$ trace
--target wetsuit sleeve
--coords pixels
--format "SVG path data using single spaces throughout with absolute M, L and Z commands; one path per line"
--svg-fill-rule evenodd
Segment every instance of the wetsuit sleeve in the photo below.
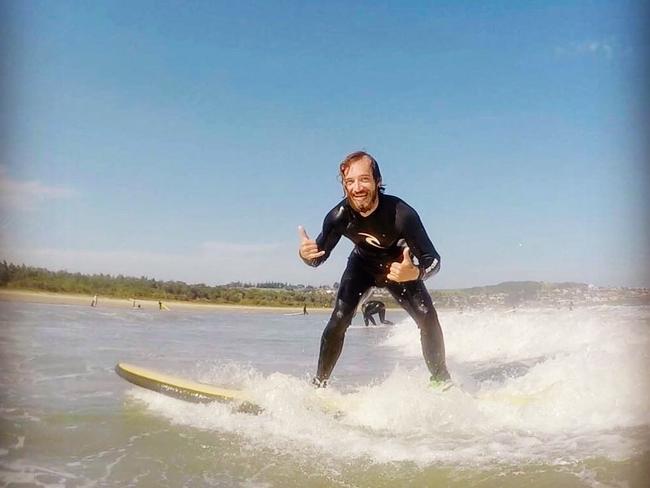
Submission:
M 425 280 L 438 272 L 440 268 L 440 256 L 428 236 L 419 216 L 416 211 L 407 205 L 403 203 L 399 217 L 404 237 L 413 255 L 417 258 L 420 271 L 420 275 L 418 279 Z
M 345 209 L 343 205 L 338 205 L 327 214 L 324 220 L 321 233 L 316 239 L 317 246 L 320 251 L 325 251 L 324 255 L 314 259 L 305 259 L 300 256 L 303 261 L 308 265 L 314 267 L 318 266 L 324 262 L 330 256 L 331 252 L 339 241 L 342 235 L 345 224 L 344 220 L 345 216 Z

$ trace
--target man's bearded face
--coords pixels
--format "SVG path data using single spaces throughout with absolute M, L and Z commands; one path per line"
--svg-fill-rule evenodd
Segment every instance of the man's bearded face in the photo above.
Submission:
M 351 163 L 350 164 L 344 174 L 343 183 L 347 200 L 354 210 L 361 213 L 366 213 L 372 210 L 376 206 L 378 197 L 378 183 L 374 178 L 370 159 L 364 157 Z

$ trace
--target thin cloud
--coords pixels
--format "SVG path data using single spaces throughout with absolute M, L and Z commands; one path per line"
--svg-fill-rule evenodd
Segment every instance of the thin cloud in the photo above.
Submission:
M 0 206 L 5 209 L 32 210 L 42 203 L 53 200 L 67 199 L 72 197 L 77 193 L 68 187 L 53 185 L 48 185 L 37 180 L 24 180 L 24 181 L 13 179 L 7 174 L 7 167 L 0 165 Z
M 209 241 L 200 245 L 199 249 L 203 254 L 222 253 L 231 256 L 248 256 L 253 254 L 268 253 L 276 252 L 285 247 L 285 244 L 275 243 L 236 243 Z
M 603 57 L 606 59 L 612 59 L 616 51 L 616 46 L 612 40 L 588 40 L 590 41 L 574 42 L 566 46 L 556 48 L 556 54 L 560 56 L 572 56 L 576 57 L 583 56 L 596 56 Z
M 43 267 L 53 270 L 65 269 L 71 272 L 80 272 L 89 274 L 98 273 L 129 276 L 147 276 L 151 278 L 166 280 L 180 280 L 189 283 L 223 284 L 236 281 L 255 283 L 269 281 L 287 281 L 295 283 L 307 283 L 321 280 L 323 276 L 313 275 L 313 268 L 304 265 L 298 257 L 297 246 L 293 243 L 280 243 L 242 244 L 222 242 L 207 242 L 183 253 L 147 252 L 132 250 L 98 250 L 39 248 L 33 248 L 7 243 L 0 251 L 0 260 L 4 259 L 11 262 Z M 327 282 L 335 281 L 328 277 Z

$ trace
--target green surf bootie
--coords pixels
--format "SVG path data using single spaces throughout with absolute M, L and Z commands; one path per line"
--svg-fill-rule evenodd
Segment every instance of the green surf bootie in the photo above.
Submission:
M 447 391 L 454 386 L 455 386 L 451 379 L 442 379 L 431 376 L 430 378 L 429 385 L 431 388 L 441 392 Z

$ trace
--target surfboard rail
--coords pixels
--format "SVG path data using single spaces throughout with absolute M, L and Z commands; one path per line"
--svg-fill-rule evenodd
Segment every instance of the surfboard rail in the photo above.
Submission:
M 237 411 L 259 414 L 262 410 L 250 397 L 240 390 L 223 388 L 217 386 L 196 382 L 127 363 L 119 362 L 115 367 L 115 372 L 121 377 L 132 384 L 175 398 L 195 403 L 208 403 L 212 402 L 233 403 L 237 405 Z

